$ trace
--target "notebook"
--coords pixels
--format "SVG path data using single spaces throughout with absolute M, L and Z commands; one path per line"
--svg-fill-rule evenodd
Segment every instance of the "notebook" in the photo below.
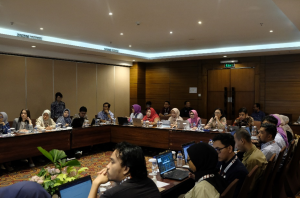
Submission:
M 195 144 L 195 141 L 193 141 L 182 145 L 182 151 L 184 155 L 185 163 L 186 165 L 183 166 L 183 168 L 189 168 L 189 165 L 187 165 L 187 159 L 188 155 L 187 150 L 191 145 Z
M 86 198 L 90 195 L 89 194 L 92 184 L 91 175 L 84 177 L 68 183 L 58 186 L 59 193 L 61 198 Z
M 170 151 L 168 151 L 164 153 L 157 156 L 156 155 L 157 162 L 161 177 L 164 178 L 169 179 L 180 180 L 180 181 L 188 177 L 189 173 L 189 171 L 187 171 L 176 169 L 174 159 L 173 161 L 172 152 Z

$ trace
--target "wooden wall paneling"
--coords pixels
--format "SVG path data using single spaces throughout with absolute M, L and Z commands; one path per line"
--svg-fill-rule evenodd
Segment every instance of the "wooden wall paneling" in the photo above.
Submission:
M 168 83 L 170 82 L 169 77 L 169 65 L 166 63 L 154 63 L 153 65 L 149 66 L 147 64 L 146 71 L 146 88 L 147 90 L 147 85 L 157 83 L 164 83 L 162 84 Z M 147 92 L 146 93 L 147 95 Z
M 136 83 L 130 83 L 130 100 L 132 98 L 137 99 L 138 98 L 137 93 L 138 95 L 138 90 L 137 92 L 138 88 L 138 84 Z
M 260 88 L 259 90 L 260 86 L 260 76 L 259 75 L 255 75 L 255 102 L 259 102 L 260 100 Z
M 184 103 L 186 100 L 184 99 L 180 100 L 176 99 L 173 99 L 171 102 L 171 107 L 174 108 L 178 108 L 180 110 L 184 107 Z M 197 110 L 197 112 L 199 111 L 198 104 L 198 100 L 196 99 L 192 100 L 188 100 L 191 104 L 191 107 L 196 110 Z M 163 103 L 160 108 L 160 110 L 163 106 Z
M 77 104 L 78 106 L 78 110 L 81 106 L 85 106 L 87 109 L 87 113 L 90 123 L 92 120 L 98 112 L 97 113 L 96 98 L 96 89 L 97 91 L 96 84 L 96 64 L 81 63 L 77 63 L 77 92 L 78 100 Z
M 115 110 L 115 96 L 114 92 L 115 88 L 115 71 L 114 66 L 108 65 L 97 65 L 97 113 L 103 110 L 103 103 L 107 102 L 111 104 L 111 107 L 110 109 L 114 114 Z
M 299 101 L 300 95 L 300 82 L 266 82 L 266 96 L 265 100 L 268 101 L 277 101 L 275 100 L 282 101 Z
M 0 97 L 0 101 L 1 107 L 0 112 L 6 112 L 8 116 L 8 121 L 12 121 L 14 118 L 19 117 L 21 109 L 26 108 L 25 87 L 25 58 L 23 57 L 4 55 L 0 55 L 0 61 L 1 75 L 0 79 L 1 89 L 1 93 L 2 97 Z
M 138 81 L 139 76 L 138 75 L 138 63 L 134 63 L 130 68 L 130 83 L 137 83 Z
M 220 69 L 218 70 L 209 70 L 208 73 L 208 92 L 213 91 L 224 91 L 224 87 L 228 87 L 229 90 L 230 84 L 230 71 L 232 70 L 226 69 Z
M 54 94 L 57 92 L 61 92 L 63 96 L 63 97 L 62 101 L 65 102 L 66 107 L 70 110 L 71 114 L 70 115 L 72 116 L 77 113 L 78 113 L 79 109 L 76 102 L 77 102 L 76 87 L 76 64 L 75 62 L 67 61 L 63 61 L 55 60 L 54 63 Z
M 300 101 L 292 101 L 288 102 L 284 101 L 280 101 L 276 100 L 278 101 L 267 101 L 265 105 L 266 105 L 265 110 L 266 113 L 268 114 L 272 114 L 282 112 L 290 114 L 292 114 L 292 118 L 293 118 L 292 122 L 296 121 L 299 117 L 300 107 Z
M 255 92 L 253 91 L 251 92 L 236 92 L 236 96 L 235 113 L 235 117 L 238 117 L 238 112 L 240 108 L 245 107 L 247 108 L 249 116 L 250 115 L 251 115 L 253 111 L 253 107 L 255 98 Z
M 130 102 L 130 84 L 129 80 L 130 76 L 130 68 L 126 67 L 123 67 L 115 66 L 115 117 L 127 116 L 131 115 L 129 114 Z
M 265 58 L 265 62 L 268 63 L 276 63 L 293 62 L 300 62 L 300 58 L 299 54 L 293 54 L 289 55 L 284 55 L 268 56 L 263 57 Z
M 189 87 L 197 87 L 198 83 L 196 82 L 197 83 L 192 84 L 194 83 L 177 84 L 170 84 L 170 100 L 176 100 L 180 99 L 185 100 L 197 100 L 198 98 L 197 93 L 189 93 Z
M 203 98 L 202 96 L 203 100 L 203 106 L 202 106 L 204 110 L 204 115 L 203 115 L 206 119 L 208 115 L 207 112 L 207 107 L 206 109 L 207 105 L 207 93 L 208 95 L 207 88 L 208 84 L 206 83 L 208 83 L 207 78 L 207 76 L 202 76 L 203 88 Z
M 269 81 L 278 82 L 285 82 L 283 81 L 292 82 L 300 82 L 300 77 L 299 79 L 300 73 L 300 62 L 290 62 L 288 63 L 278 63 L 266 64 L 265 66 L 265 70 L 266 82 L 271 82 Z
M 239 91 L 254 91 L 255 89 L 255 82 L 254 84 L 255 78 L 255 70 L 253 69 L 231 69 L 231 87 L 234 87 L 236 92 Z
M 51 104 L 54 100 L 53 89 L 53 60 L 36 58 L 26 58 L 27 66 L 27 106 L 31 113 L 31 118 L 36 119 L 42 115 L 43 111 L 47 109 L 51 111 Z
M 164 83 L 156 84 L 152 83 L 154 84 L 146 84 L 146 98 L 152 99 L 161 98 L 166 98 L 163 100 L 169 100 L 170 95 L 169 91 L 170 87 L 169 83 Z

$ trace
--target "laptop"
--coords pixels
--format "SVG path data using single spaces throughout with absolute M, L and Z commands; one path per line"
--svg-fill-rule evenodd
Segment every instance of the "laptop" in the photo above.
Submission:
M 178 119 L 177 124 L 178 129 L 184 129 L 184 127 L 183 123 L 186 123 L 186 128 L 189 129 L 190 129 L 189 122 L 190 121 L 186 120 L 181 121 L 183 120 L 179 120 Z
M 133 126 L 139 127 L 143 127 L 142 126 L 141 120 L 143 119 L 133 118 Z
M 170 128 L 171 126 L 170 125 L 170 121 L 166 120 L 162 120 L 162 122 L 161 120 L 162 124 L 161 128 Z
M 86 198 L 90 195 L 89 194 L 92 184 L 91 175 L 84 177 L 62 185 L 58 186 L 59 194 L 60 194 L 60 198 Z
M 187 159 L 188 155 L 187 150 L 191 145 L 195 144 L 195 141 L 191 141 L 193 142 L 186 143 L 182 145 L 182 153 L 184 154 L 185 164 L 187 165 L 183 165 L 183 168 L 189 168 L 189 165 L 187 163 Z
M 160 176 L 163 178 L 170 179 L 179 180 L 179 181 L 183 180 L 188 177 L 189 173 L 189 171 L 187 171 L 176 169 L 174 160 L 173 159 L 172 155 L 172 151 L 168 151 L 164 153 L 157 156 L 156 156 L 158 167 L 160 172 Z
M 238 131 L 240 128 L 239 126 L 232 126 L 231 134 L 234 135 L 236 133 L 236 131 Z M 246 130 L 249 132 L 250 135 L 251 135 L 251 132 L 249 127 L 245 127 Z M 242 128 L 242 127 L 241 127 Z
M 72 122 L 72 124 L 71 124 L 73 128 L 81 128 L 82 127 L 84 122 L 84 118 L 75 118 Z
M 125 117 L 118 117 L 118 124 L 121 126 L 125 126 L 130 125 L 128 123 L 128 119 Z

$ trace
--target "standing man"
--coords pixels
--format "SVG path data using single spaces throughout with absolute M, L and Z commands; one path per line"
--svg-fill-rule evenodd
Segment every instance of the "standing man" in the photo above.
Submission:
M 106 101 L 103 105 L 103 110 L 98 113 L 97 118 L 101 120 L 101 122 L 112 121 L 113 117 L 114 119 L 114 114 L 110 111 L 110 107 L 111 105 L 107 102 Z
M 251 116 L 254 120 L 254 121 L 258 121 L 262 122 L 263 118 L 265 117 L 265 113 L 260 110 L 260 105 L 259 103 L 255 103 L 253 109 L 254 110 Z
M 60 117 L 61 116 L 63 116 L 63 112 L 65 108 L 65 104 L 62 100 L 63 96 L 60 92 L 57 92 L 55 95 L 55 103 L 54 101 L 51 105 L 51 117 L 52 119 L 56 119 Z
M 182 109 L 181 109 L 180 113 L 181 117 L 189 117 L 189 112 L 194 109 L 190 107 L 191 105 L 189 101 L 185 101 L 184 103 L 185 107 Z

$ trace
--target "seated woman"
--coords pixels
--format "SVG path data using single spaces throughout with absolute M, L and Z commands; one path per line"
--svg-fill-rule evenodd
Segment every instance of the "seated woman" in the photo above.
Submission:
M 198 117 L 198 114 L 196 110 L 192 110 L 189 112 L 190 118 L 188 120 L 190 124 L 190 128 L 193 130 L 196 130 L 199 124 L 201 124 L 201 119 L 202 118 Z
M 147 108 L 146 115 L 142 120 L 142 124 L 144 120 L 145 121 L 149 121 L 149 124 L 152 125 L 156 125 L 159 120 L 160 122 L 160 119 L 158 115 L 154 109 L 153 108 L 149 108 L 148 110 Z
M 40 126 L 37 128 L 42 129 L 51 130 L 55 128 L 56 126 L 55 122 L 50 118 L 51 114 L 52 113 L 48 110 L 45 110 L 42 115 L 42 116 L 39 117 L 36 122 L 36 126 Z
M 8 134 L 7 133 L 10 128 L 10 126 L 8 122 L 8 117 L 6 113 L 4 112 L 0 112 L 0 132 L 4 134 Z
M 32 132 L 33 128 L 32 121 L 31 122 L 30 115 L 30 111 L 27 109 L 22 109 L 20 113 L 20 114 L 19 118 L 15 118 L 13 122 L 13 129 L 14 127 L 17 132 L 17 130 L 22 131 L 26 131 L 31 130 Z
M 227 186 L 227 182 L 218 172 L 216 168 L 218 161 L 218 154 L 214 148 L 206 143 L 200 142 L 189 147 L 187 150 L 188 155 L 187 160 L 190 168 L 193 173 L 191 178 L 195 179 L 196 185 L 182 197 L 186 198 L 208 198 L 206 197 L 215 198 L 219 198 Z
M 212 118 L 209 121 L 207 125 L 206 124 L 205 129 L 211 128 L 212 129 L 225 129 L 225 127 L 227 123 L 225 116 L 222 110 L 223 109 L 217 108 L 216 108 L 213 115 L 212 114 Z
M 177 121 L 179 120 L 183 120 L 181 116 L 180 118 L 180 113 L 179 109 L 175 108 L 174 107 L 171 111 L 171 118 L 170 116 L 168 120 L 170 121 L 171 128 L 176 127 L 177 127 Z
M 280 114 L 281 120 L 283 121 L 282 125 L 283 124 L 281 127 L 286 133 L 288 137 L 289 141 L 294 138 L 294 135 L 293 131 L 289 125 L 289 118 L 287 116 L 281 115 Z
M 133 104 L 131 108 L 132 112 L 130 115 L 129 119 L 128 117 L 130 123 L 131 121 L 132 123 L 133 118 L 143 119 L 143 114 L 141 112 L 141 106 L 137 104 Z
M 250 116 L 248 116 L 247 108 L 243 107 L 239 110 L 239 117 L 234 121 L 233 126 L 240 126 L 238 127 L 245 126 L 251 128 L 252 128 L 253 125 L 254 127 L 254 119 Z
M 56 123 L 58 123 L 62 124 L 62 128 L 63 126 L 67 127 L 72 125 L 71 124 L 72 121 L 70 117 L 70 110 L 68 109 L 64 109 L 63 112 L 63 116 L 61 116 L 57 119 Z
M 284 128 L 281 128 L 283 121 L 280 116 L 279 114 L 272 114 L 270 115 L 274 117 L 278 120 L 277 127 L 277 135 L 275 137 L 275 141 L 278 142 L 280 142 L 279 138 L 280 140 L 281 138 L 280 139 L 281 136 L 284 141 L 283 145 L 281 147 L 280 143 L 279 143 L 279 147 L 282 148 L 283 148 L 284 145 L 287 149 L 289 145 L 288 140 L 288 138 L 286 132 L 282 129 Z M 280 137 L 278 137 L 279 135 Z

